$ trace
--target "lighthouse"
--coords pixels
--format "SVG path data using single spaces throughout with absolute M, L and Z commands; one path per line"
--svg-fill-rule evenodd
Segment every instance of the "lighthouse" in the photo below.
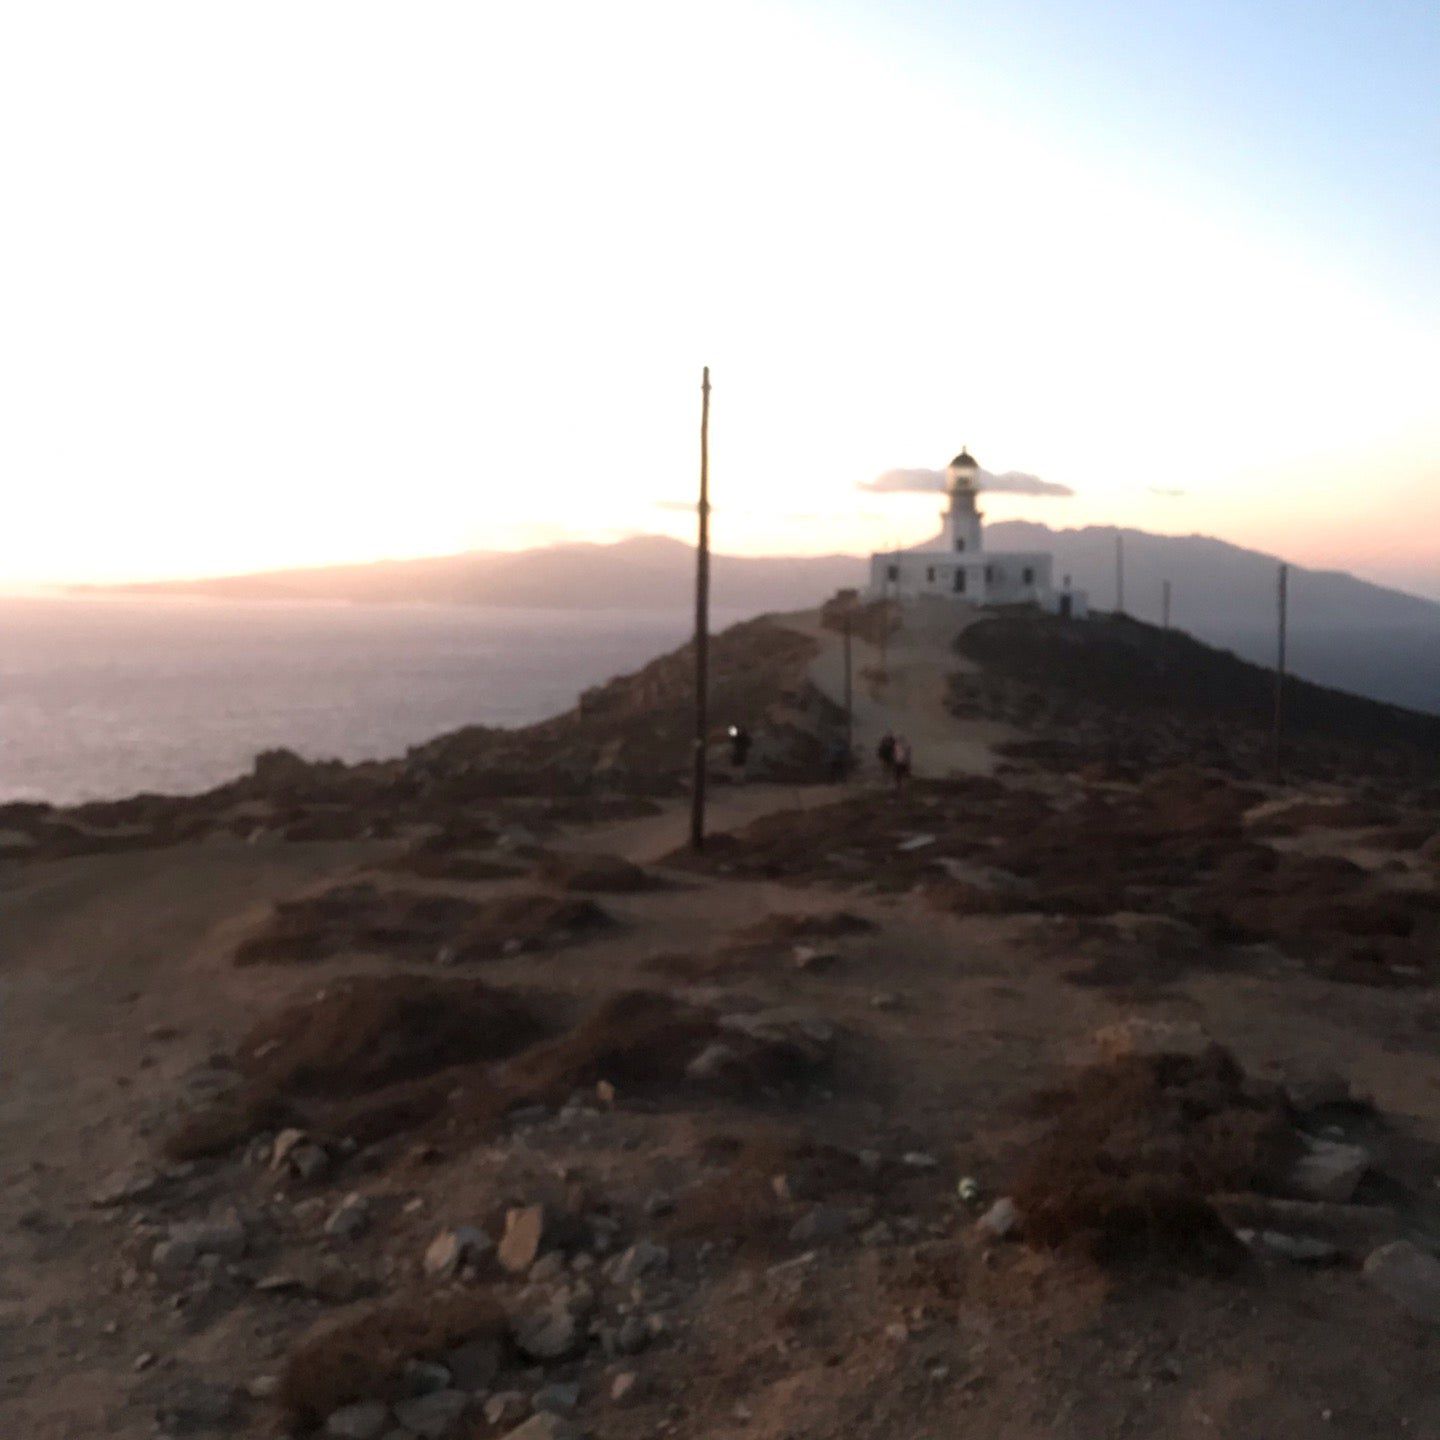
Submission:
M 979 466 L 966 447 L 951 460 L 947 469 L 948 508 L 943 514 L 945 548 L 951 552 L 978 554 L 982 549 L 981 514 L 977 505 Z
M 978 497 L 985 474 L 967 448 L 961 449 L 944 470 L 945 509 L 941 512 L 942 530 L 937 537 L 916 547 L 874 554 L 871 558 L 871 577 L 868 593 L 871 597 L 904 603 L 935 600 L 972 606 L 1002 607 L 1015 606 L 1032 607 L 1063 616 L 1083 617 L 1087 612 L 1086 593 L 1068 587 L 1057 593 L 1052 582 L 1053 560 L 1048 552 L 986 551 Z

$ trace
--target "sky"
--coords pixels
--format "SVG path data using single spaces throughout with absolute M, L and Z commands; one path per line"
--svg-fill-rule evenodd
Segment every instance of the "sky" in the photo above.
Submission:
M 919 542 L 936 528 L 937 497 L 872 488 L 889 471 L 940 467 L 964 443 L 991 472 L 1024 472 L 1073 495 L 994 494 L 988 515 L 1205 534 L 1440 597 L 1440 10 L 1427 0 L 1132 0 L 876 0 L 606 0 L 381 4 L 366 0 L 33 0 L 0 9 L 0 385 L 0 464 L 9 504 L 0 533 L 0 587 L 220 573 L 663 532 L 692 534 L 702 364 L 713 367 L 711 447 L 716 546 L 746 553 L 855 552 Z

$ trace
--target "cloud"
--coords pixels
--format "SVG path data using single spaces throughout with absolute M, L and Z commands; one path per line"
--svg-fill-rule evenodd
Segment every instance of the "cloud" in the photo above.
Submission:
M 1167 498 L 1181 498 L 1187 496 L 1189 492 L 1185 488 L 1158 486 L 1147 486 L 1148 493 L 1157 496 Z
M 997 475 L 982 469 L 977 472 L 978 488 L 984 492 L 1033 496 L 1072 497 L 1076 492 L 1067 485 L 1047 481 L 1023 472 L 1005 472 Z M 870 482 L 861 482 L 859 489 L 873 493 L 927 493 L 944 491 L 947 483 L 947 472 L 927 469 L 898 469 L 885 472 Z

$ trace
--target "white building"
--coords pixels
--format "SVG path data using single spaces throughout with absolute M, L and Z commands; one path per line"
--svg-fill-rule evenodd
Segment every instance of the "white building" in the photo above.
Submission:
M 876 554 L 871 559 L 870 595 L 905 600 L 930 595 L 978 605 L 1036 605 L 1055 614 L 1083 617 L 1088 610 L 1086 592 L 1071 589 L 1068 575 L 1057 590 L 1053 578 L 1053 556 L 1043 552 L 986 552 L 983 541 L 982 516 L 977 505 L 979 466 L 964 448 L 947 466 L 947 509 L 942 513 L 943 529 L 938 537 L 916 548 Z

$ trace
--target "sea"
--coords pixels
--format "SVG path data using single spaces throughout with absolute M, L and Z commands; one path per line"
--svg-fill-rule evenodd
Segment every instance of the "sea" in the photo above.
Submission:
M 634 669 L 685 640 L 693 620 L 683 610 L 633 611 L 215 601 L 202 598 L 0 598 L 0 799 L 69 803 L 149 792 L 190 793 L 213 786 L 248 770 L 257 752 L 283 746 L 308 758 L 371 759 L 399 756 L 406 748 L 464 725 L 521 726 L 564 711 L 583 689 Z M 716 629 L 741 617 L 738 613 L 713 616 Z

